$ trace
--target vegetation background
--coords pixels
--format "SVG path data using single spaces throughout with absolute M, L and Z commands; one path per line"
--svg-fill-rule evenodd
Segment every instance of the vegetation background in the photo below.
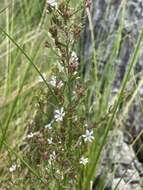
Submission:
M 44 0 L 1 0 L 0 3 L 0 113 L 0 190 L 10 189 L 16 190 L 23 189 L 29 190 L 34 189 L 65 190 L 69 189 L 86 190 L 91 189 L 97 172 L 100 167 L 100 158 L 105 145 L 108 141 L 109 133 L 121 124 L 124 117 L 128 115 L 129 109 L 142 85 L 143 81 L 142 76 L 137 84 L 135 80 L 136 76 L 134 69 L 139 57 L 143 38 L 143 29 L 139 34 L 138 40 L 134 43 L 134 49 L 129 60 L 128 67 L 120 87 L 115 96 L 112 93 L 112 85 L 115 79 L 116 72 L 115 61 L 118 57 L 122 40 L 122 34 L 124 27 L 124 19 L 127 1 L 123 0 L 120 6 L 120 18 L 107 64 L 103 70 L 103 76 L 101 76 L 98 60 L 106 50 L 105 44 L 106 38 L 97 49 L 93 28 L 92 17 L 90 13 L 90 1 L 62 0 L 58 2 L 60 5 L 57 11 L 50 8 Z M 81 54 L 79 50 L 85 45 L 81 43 L 79 35 L 83 28 L 83 23 L 85 22 L 84 11 L 86 12 L 88 23 L 88 27 L 91 34 L 93 52 L 92 53 L 92 60 L 89 65 L 85 67 L 84 56 L 79 60 L 76 55 L 72 56 L 72 52 Z M 53 75 L 57 77 L 55 88 L 49 87 L 49 80 Z M 98 189 L 103 190 L 106 185 L 104 178 L 100 183 Z M 60 115 L 60 122 L 56 122 L 56 117 L 52 121 L 53 113 Z M 127 91 L 127 87 L 130 82 L 134 83 L 130 92 Z M 133 140 L 132 145 L 141 136 L 142 132 Z M 105 179 L 110 168 L 105 167 Z M 59 65 L 64 67 L 64 72 L 59 70 Z M 53 30 L 55 26 L 57 26 L 58 30 Z M 54 130 L 50 131 L 51 124 Z M 119 182 L 114 189 L 118 188 Z M 80 66 L 75 64 L 77 61 Z M 112 96 L 114 97 L 110 103 Z

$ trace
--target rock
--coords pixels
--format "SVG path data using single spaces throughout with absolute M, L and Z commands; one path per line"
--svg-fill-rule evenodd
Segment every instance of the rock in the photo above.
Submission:
M 140 100 L 137 98 L 136 98 L 133 105 L 131 107 L 127 120 L 127 122 L 125 122 L 125 127 L 128 132 L 131 136 L 132 138 L 131 142 L 133 142 L 137 137 L 136 143 L 132 143 L 135 145 L 133 147 L 135 152 L 137 153 L 137 158 L 138 156 L 139 161 L 143 163 L 143 145 L 142 147 L 143 141 L 143 119 L 142 115 L 143 117 L 142 110 L 142 102 L 143 102 L 140 98 Z M 137 138 L 138 134 L 141 137 Z
M 129 188 L 129 184 L 128 186 L 124 181 L 119 178 L 116 178 L 113 180 L 112 189 L 116 189 L 115 188 L 119 182 L 119 184 L 117 190 L 121 189 L 124 190 L 129 190 L 130 186 Z M 121 181 L 120 182 L 120 180 L 121 180 Z
M 101 180 L 102 176 L 100 175 L 98 175 L 95 180 L 93 184 L 92 190 L 98 190 L 99 189 L 99 185 L 100 185 L 102 178 Z M 106 184 L 105 188 L 103 189 L 106 190 L 111 190 L 112 186 L 111 188 L 111 184 Z
M 126 184 L 122 179 L 120 182 L 120 178 L 115 178 L 113 181 L 112 189 L 114 190 L 117 184 L 119 183 L 119 185 L 117 189 L 115 190 L 141 190 L 141 187 L 140 187 L 136 184 L 131 185 L 133 184 Z
M 100 167 L 98 172 L 98 176 L 104 176 L 103 174 L 107 172 L 105 183 L 107 188 L 112 189 L 110 190 L 114 189 L 118 182 L 121 180 L 120 184 L 119 182 L 118 190 L 124 190 L 122 189 L 130 190 L 134 189 L 141 190 L 141 186 L 140 184 L 142 179 L 140 175 L 143 170 L 143 166 L 140 164 L 133 150 L 133 148 L 126 143 L 124 141 L 124 135 L 122 131 L 118 129 L 114 129 L 114 130 L 110 132 L 110 139 L 103 152 L 101 163 L 100 162 L 101 167 Z M 101 181 L 100 177 L 96 178 L 96 185 Z

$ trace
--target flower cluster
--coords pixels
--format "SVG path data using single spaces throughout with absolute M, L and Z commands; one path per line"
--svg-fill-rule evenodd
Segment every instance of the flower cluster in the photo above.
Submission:
M 17 165 L 15 164 L 13 164 L 9 169 L 10 172 L 12 172 L 16 171 Z
M 88 158 L 85 158 L 83 155 L 80 159 L 80 164 L 84 165 L 85 166 L 88 162 Z
M 69 63 L 69 70 L 71 73 L 76 72 L 77 72 L 77 71 L 79 64 L 79 59 L 76 53 L 73 51 L 70 58 Z
M 81 136 L 83 137 L 85 142 L 92 142 L 94 140 L 93 131 L 94 130 L 88 131 L 90 130 L 86 130 L 86 133 L 83 135 Z
M 53 138 L 52 137 L 47 140 L 49 145 L 53 143 Z
M 58 81 L 56 76 L 51 76 L 51 78 L 49 82 L 49 83 L 52 87 L 60 89 L 63 85 L 63 82 L 59 80 Z
M 57 121 L 63 121 L 63 119 L 65 115 L 64 108 L 63 107 L 59 109 L 57 109 L 54 111 L 54 115 L 55 121 L 59 122 Z

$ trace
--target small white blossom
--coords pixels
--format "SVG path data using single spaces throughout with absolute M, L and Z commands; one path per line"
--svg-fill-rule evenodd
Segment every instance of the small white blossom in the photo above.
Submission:
M 69 67 L 72 72 L 74 72 L 73 75 L 76 76 L 77 74 L 76 70 L 78 69 L 79 64 L 79 60 L 75 52 L 72 52 L 69 62 L 70 63 Z
M 71 55 L 70 62 L 73 63 L 77 64 L 78 66 L 79 62 L 79 59 L 76 53 L 73 51 Z
M 58 81 L 57 85 L 57 89 L 58 87 L 59 89 L 63 86 L 63 82 L 62 81 Z
M 47 4 L 53 7 L 57 8 L 57 0 L 47 0 Z
M 85 166 L 88 162 L 88 158 L 84 158 L 84 157 L 83 155 L 80 159 L 80 164 L 81 164 Z
M 54 160 L 56 159 L 56 154 L 54 150 L 51 155 L 50 153 L 49 160 L 50 161 L 48 161 L 50 165 L 51 165 Z
M 63 85 L 63 82 L 59 80 L 57 80 L 56 76 L 51 76 L 51 78 L 49 82 L 49 83 L 51 86 L 56 87 L 60 89 Z
M 29 139 L 34 137 L 35 136 L 39 134 L 39 132 L 35 132 L 35 133 L 30 132 L 27 136 L 28 139 L 29 137 Z
M 60 170 L 58 168 L 56 171 L 57 174 L 60 174 Z
M 12 172 L 16 171 L 17 165 L 15 164 L 13 164 L 9 169 L 10 172 Z
M 52 129 L 52 125 L 53 121 L 51 121 L 51 122 L 43 127 L 46 129 L 52 130 L 50 129 Z
M 43 79 L 40 75 L 38 78 L 38 82 L 43 82 Z M 46 77 L 46 74 L 45 73 L 42 74 L 45 80 Z
M 48 144 L 52 144 L 53 142 L 53 138 L 51 137 L 52 138 L 48 139 L 47 138 Z
M 27 138 L 32 138 L 34 135 L 31 131 L 27 136 Z
M 63 121 L 63 117 L 65 116 L 64 108 L 63 107 L 60 109 L 56 109 L 54 112 L 54 117 L 56 121 Z
M 94 140 L 93 131 L 94 130 L 88 131 L 90 130 L 86 130 L 86 133 L 83 135 L 82 135 L 84 139 L 85 142 L 92 142 Z
M 49 82 L 50 85 L 54 87 L 56 87 L 57 81 L 56 76 L 51 76 L 51 80 Z
M 73 94 L 76 95 L 76 91 L 73 91 Z
M 77 75 L 78 73 L 76 70 L 73 74 L 73 75 Z
M 56 154 L 54 150 L 50 156 L 50 159 L 55 160 L 56 158 Z
M 76 80 L 79 80 L 81 78 L 78 76 L 77 75 Z

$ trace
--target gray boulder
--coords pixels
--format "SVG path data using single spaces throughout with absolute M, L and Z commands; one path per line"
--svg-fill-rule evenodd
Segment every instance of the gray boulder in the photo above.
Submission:
M 124 135 L 122 131 L 118 129 L 113 130 L 109 135 L 110 136 L 108 144 L 105 147 L 103 153 L 102 158 L 100 162 L 100 167 L 95 181 L 93 190 L 99 190 L 98 186 L 101 182 L 102 178 L 104 179 L 106 186 L 105 184 L 105 189 L 114 190 L 114 189 L 119 182 L 118 188 L 116 189 L 121 190 L 131 190 L 135 189 L 138 190 L 142 190 L 142 177 L 143 167 L 141 163 L 138 160 L 132 147 L 127 144 L 124 140 Z

